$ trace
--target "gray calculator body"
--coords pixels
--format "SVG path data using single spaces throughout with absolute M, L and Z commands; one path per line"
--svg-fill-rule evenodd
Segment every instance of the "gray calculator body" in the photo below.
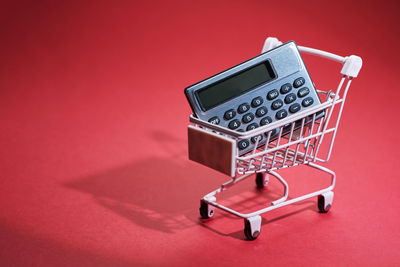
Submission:
M 186 88 L 185 93 L 195 115 L 202 120 L 238 131 L 248 131 L 299 112 L 307 108 L 320 104 L 320 100 L 299 52 L 295 42 L 291 41 L 284 44 L 193 85 Z M 248 152 L 254 147 L 255 139 L 250 140 L 243 140 L 237 144 L 241 154 Z M 272 138 L 277 135 L 277 131 L 272 133 Z M 262 136 L 261 145 L 266 138 Z

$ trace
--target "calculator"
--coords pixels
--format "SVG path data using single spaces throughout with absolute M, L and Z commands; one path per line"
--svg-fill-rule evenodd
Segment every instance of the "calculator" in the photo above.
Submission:
M 184 91 L 195 116 L 203 120 L 237 131 L 248 131 L 281 119 L 321 103 L 316 90 L 294 41 L 290 41 L 206 79 L 188 87 Z M 238 142 L 239 153 L 243 154 L 252 150 L 257 138 L 261 138 L 259 145 L 265 143 L 266 136 L 254 137 L 248 140 L 242 140 Z M 278 128 L 271 132 L 270 141 L 279 135 Z M 318 115 L 323 117 L 323 112 Z

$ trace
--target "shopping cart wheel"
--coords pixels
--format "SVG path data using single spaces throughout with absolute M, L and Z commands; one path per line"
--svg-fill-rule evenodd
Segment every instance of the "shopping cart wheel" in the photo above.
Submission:
M 210 205 L 207 203 L 203 201 L 201 201 L 201 204 L 199 209 L 200 211 L 201 218 L 206 219 L 207 219 L 211 218 L 214 214 L 214 206 Z
M 268 183 L 269 179 L 269 175 L 266 173 L 257 173 L 256 176 L 256 182 L 257 188 L 260 188 L 261 189 L 265 187 Z
M 250 240 L 254 240 L 258 237 L 260 233 L 261 223 L 261 217 L 257 215 L 253 217 L 244 219 L 244 233 L 247 239 Z
M 328 192 L 323 194 L 322 194 L 318 196 L 318 208 L 321 213 L 327 213 L 330 209 L 332 205 L 334 193 L 331 191 Z

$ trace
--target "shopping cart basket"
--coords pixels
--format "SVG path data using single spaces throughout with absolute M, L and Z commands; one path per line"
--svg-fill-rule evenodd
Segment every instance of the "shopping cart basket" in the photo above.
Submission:
M 240 217 L 244 219 L 244 232 L 246 237 L 252 241 L 260 235 L 261 221 L 260 214 L 300 201 L 313 197 L 318 195 L 318 210 L 323 213 L 328 212 L 332 205 L 336 175 L 333 171 L 315 163 L 318 162 L 327 162 L 330 158 L 335 138 L 347 93 L 353 78 L 357 77 L 362 65 L 362 61 L 360 57 L 352 55 L 347 57 L 342 57 L 334 54 L 311 48 L 298 46 L 300 52 L 312 54 L 342 63 L 341 78 L 336 91 L 317 91 L 322 100 L 320 104 L 285 118 L 247 132 L 239 132 L 201 120 L 191 115 L 189 120 L 193 125 L 188 125 L 188 146 L 190 159 L 229 175 L 231 180 L 223 184 L 219 188 L 203 197 L 200 204 L 200 213 L 202 218 L 209 218 L 213 216 L 215 207 Z M 276 178 L 284 187 L 284 195 L 263 209 L 248 214 L 244 214 L 222 205 L 216 201 L 216 195 L 252 175 L 256 175 L 256 186 L 263 189 L 268 183 L 270 175 Z M 287 182 L 278 174 L 277 170 L 301 165 L 305 165 L 330 174 L 331 182 L 329 187 L 288 200 L 288 194 L 289 188 Z M 243 155 L 239 154 L 237 143 L 243 140 L 253 138 L 255 142 L 254 150 Z M 281 44 L 276 38 L 267 38 L 262 51 L 265 52 Z M 325 140 L 329 147 L 319 154 L 320 148 Z M 266 139 L 265 145 L 258 146 L 262 134 Z M 337 112 L 333 112 L 337 104 Z M 323 112 L 325 116 L 318 116 Z

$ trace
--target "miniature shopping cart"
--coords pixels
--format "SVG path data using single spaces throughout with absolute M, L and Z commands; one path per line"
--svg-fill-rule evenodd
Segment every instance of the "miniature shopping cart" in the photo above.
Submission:
M 342 63 L 341 78 L 336 91 L 318 91 L 322 103 L 280 120 L 246 132 L 239 132 L 201 120 L 191 115 L 190 122 L 194 124 L 188 126 L 188 143 L 190 159 L 229 175 L 231 180 L 223 184 L 216 190 L 206 195 L 201 199 L 200 212 L 202 218 L 211 218 L 216 207 L 244 219 L 244 232 L 246 237 L 251 240 L 256 239 L 260 233 L 261 223 L 260 214 L 300 201 L 313 197 L 318 195 L 318 210 L 323 213 L 328 212 L 331 207 L 334 195 L 333 190 L 336 176 L 334 172 L 316 163 L 321 162 L 327 162 L 330 157 L 347 93 L 353 78 L 357 77 L 362 65 L 362 61 L 360 57 L 352 55 L 347 57 L 343 57 L 316 49 L 298 46 L 300 52 L 312 54 Z M 284 187 L 284 195 L 263 209 L 247 214 L 243 214 L 216 202 L 216 195 L 254 174 L 255 174 L 257 187 L 262 188 L 268 184 L 269 176 L 275 177 Z M 292 199 L 288 199 L 289 188 L 287 182 L 278 174 L 277 170 L 300 165 L 305 165 L 330 174 L 331 178 L 331 183 L 329 187 Z M 251 152 L 241 155 L 237 144 L 242 140 L 247 140 L 251 138 L 255 139 L 255 145 Z M 262 53 L 283 44 L 275 38 L 266 38 Z M 260 147 L 261 134 L 267 139 Z M 323 142 L 327 143 L 327 149 L 320 149 Z

